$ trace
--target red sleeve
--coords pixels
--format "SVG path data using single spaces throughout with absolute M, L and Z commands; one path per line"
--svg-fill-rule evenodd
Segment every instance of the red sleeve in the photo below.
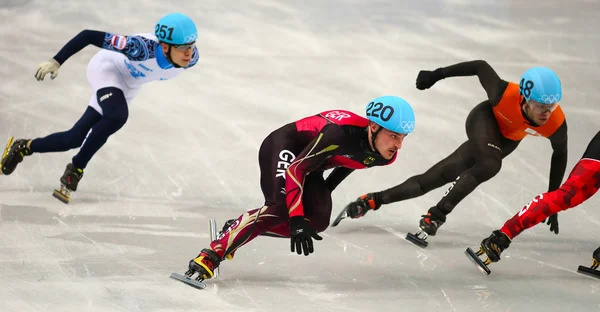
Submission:
M 340 126 L 333 124 L 327 124 L 322 130 L 304 149 L 287 169 L 285 185 L 286 191 L 286 202 L 290 217 L 304 215 L 304 209 L 302 201 L 303 189 L 305 176 L 311 172 L 319 168 L 327 158 L 342 153 L 341 142 L 344 142 L 345 135 L 343 130 Z
M 600 161 L 592 159 L 584 158 L 579 161 L 570 174 L 566 182 L 554 191 L 541 194 L 537 196 L 520 210 L 516 215 L 505 223 L 500 230 L 507 235 L 511 239 L 518 235 L 524 230 L 532 227 L 551 215 L 570 208 L 576 207 L 594 195 L 600 187 Z

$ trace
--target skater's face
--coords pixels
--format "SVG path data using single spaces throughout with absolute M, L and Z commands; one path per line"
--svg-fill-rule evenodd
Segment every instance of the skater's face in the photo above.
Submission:
M 531 100 L 524 105 L 525 112 L 529 118 L 535 122 L 538 126 L 544 125 L 549 119 L 553 111 L 558 107 L 558 102 L 552 105 L 544 104 Z
M 191 62 L 192 58 L 193 50 L 196 43 L 184 45 L 171 45 L 170 55 L 172 62 L 181 67 L 186 67 Z M 163 43 L 162 48 L 165 55 L 169 52 L 169 45 Z
M 402 134 L 390 131 L 386 129 L 381 129 L 377 135 L 374 144 L 375 144 L 374 149 L 378 151 L 384 158 L 388 160 L 392 159 L 394 155 L 402 146 L 403 141 L 407 134 Z M 370 126 L 371 128 L 370 136 L 378 130 L 381 127 L 373 122 Z

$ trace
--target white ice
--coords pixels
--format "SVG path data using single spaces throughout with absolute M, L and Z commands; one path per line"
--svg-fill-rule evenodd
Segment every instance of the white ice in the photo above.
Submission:
M 529 66 L 548 65 L 560 75 L 564 86 L 563 106 L 569 125 L 569 172 L 599 127 L 597 82 L 600 78 L 598 62 L 600 3 L 593 0 L 437 0 L 181 1 L 90 1 L 1 0 L 0 4 L 0 76 L 0 137 L 34 138 L 70 128 L 85 109 L 92 92 L 86 81 L 86 64 L 98 48 L 88 47 L 62 65 L 57 79 L 38 82 L 33 77 L 38 64 L 53 56 L 69 39 L 85 28 L 128 34 L 152 31 L 158 18 L 171 11 L 182 11 L 195 19 L 199 28 L 200 63 L 177 79 L 146 86 L 130 106 L 130 120 L 91 161 L 71 204 L 66 205 L 50 196 L 74 151 L 57 154 L 37 154 L 25 160 L 12 175 L 0 179 L 0 311 L 505 311 L 600 311 L 600 281 L 576 273 L 577 265 L 591 265 L 591 252 L 600 245 L 600 196 L 559 215 L 560 235 L 550 233 L 547 225 L 539 225 L 517 237 L 488 277 L 480 273 L 463 254 L 466 247 L 476 246 L 533 197 L 547 189 L 551 148 L 547 139 L 529 137 L 504 161 L 501 173 L 478 188 L 458 206 L 425 250 L 403 240 L 407 232 L 414 231 L 421 215 L 442 196 L 445 186 L 420 198 L 389 205 L 359 220 L 344 220 L 339 227 L 328 229 L 310 257 L 291 254 L 287 239 L 259 238 L 238 251 L 234 260 L 222 262 L 221 275 L 202 292 L 168 278 L 171 272 L 184 272 L 188 261 L 208 244 L 208 217 L 223 221 L 262 205 L 257 162 L 258 147 L 268 133 L 288 122 L 328 109 L 339 108 L 362 113 L 367 102 L 378 95 L 395 94 L 408 99 L 417 112 L 417 126 L 393 166 L 355 172 L 334 193 L 334 214 L 359 195 L 393 186 L 427 169 L 466 140 L 464 124 L 468 111 L 486 97 L 476 77 L 445 79 L 426 92 L 415 89 L 417 71 L 477 59 L 487 60 L 505 80 L 516 81 Z

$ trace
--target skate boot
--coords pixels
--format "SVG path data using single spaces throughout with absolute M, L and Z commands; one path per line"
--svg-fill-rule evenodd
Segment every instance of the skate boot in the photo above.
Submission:
M 196 273 L 199 273 L 195 280 L 200 282 L 207 279 L 213 278 L 215 269 L 219 266 L 221 260 L 217 253 L 212 250 L 208 248 L 204 248 L 200 253 L 195 259 L 190 260 L 188 267 L 188 271 L 184 274 L 190 278 Z
M 70 192 L 76 191 L 79 182 L 83 176 L 83 169 L 77 168 L 71 163 L 67 165 L 64 175 L 60 178 L 61 186 L 61 190 L 54 190 L 53 196 L 62 201 L 63 203 L 68 204 L 70 201 Z
M 472 248 L 467 248 L 465 253 L 477 266 L 483 272 L 488 276 L 491 272 L 487 266 L 493 262 L 497 262 L 501 259 L 500 255 L 505 249 L 509 247 L 511 240 L 505 234 L 498 230 L 495 230 L 489 237 L 482 240 L 479 250 L 477 252 L 473 252 Z M 484 262 L 478 257 L 486 253 L 487 258 Z
M 441 218 L 437 216 L 431 214 L 431 212 L 428 212 L 427 215 L 422 215 L 422 218 L 419 223 L 419 227 L 415 234 L 408 233 L 406 239 L 420 247 L 424 248 L 428 246 L 428 242 L 426 240 L 428 236 L 435 236 L 438 228 L 445 222 L 445 218 Z
M 31 155 L 31 152 L 27 145 L 30 140 L 26 139 L 22 139 L 18 140 L 13 143 L 13 137 L 11 137 L 8 142 L 4 152 L 2 156 L 0 172 L 5 175 L 10 175 L 16 168 L 19 163 L 22 162 L 24 157 Z
M 600 247 L 599 246 L 593 253 L 592 261 L 593 260 L 591 267 L 585 267 L 580 265 L 578 268 L 578 273 L 581 273 L 592 277 L 599 278 L 600 278 L 600 270 L 597 269 L 600 265 Z

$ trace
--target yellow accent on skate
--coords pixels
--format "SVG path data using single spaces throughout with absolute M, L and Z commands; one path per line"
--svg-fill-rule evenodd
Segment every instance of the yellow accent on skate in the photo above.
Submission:
M 593 259 L 593 262 L 591 268 L 594 269 L 598 268 L 600 265 L 600 261 L 599 261 L 595 259 Z
M 3 163 L 9 152 L 11 146 L 13 142 L 14 137 L 10 137 L 7 144 L 5 149 L 2 155 L 2 159 L 1 157 L 0 163 Z M 0 170 L 0 174 L 3 174 L 3 171 L 1 167 Z
M 69 195 L 71 193 L 70 192 L 65 186 L 61 186 L 61 189 L 59 190 L 54 190 L 53 195 L 53 196 L 61 201 L 66 204 L 68 204 L 69 203 L 71 199 Z
M 205 257 L 203 256 L 201 256 L 194 259 L 195 264 L 196 263 L 203 267 L 210 275 L 211 276 L 207 276 L 204 274 L 202 274 L 202 276 L 204 279 L 208 279 L 213 277 L 214 273 L 204 264 L 200 261 Z

